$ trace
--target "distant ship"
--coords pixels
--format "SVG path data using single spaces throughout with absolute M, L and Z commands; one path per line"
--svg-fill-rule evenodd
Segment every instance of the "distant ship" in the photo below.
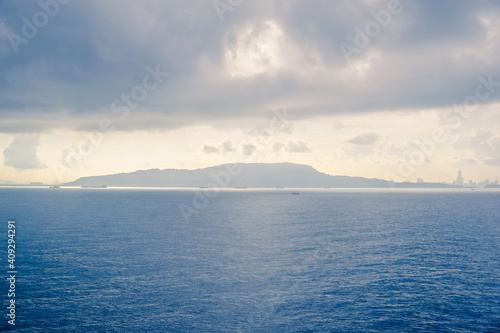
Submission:
M 107 188 L 107 186 L 105 185 L 82 185 L 81 188 Z
M 298 195 L 301 193 L 297 192 L 293 192 L 290 194 L 294 195 Z
M 54 185 L 52 186 L 48 187 L 50 188 L 58 189 L 61 187 L 58 185 Z

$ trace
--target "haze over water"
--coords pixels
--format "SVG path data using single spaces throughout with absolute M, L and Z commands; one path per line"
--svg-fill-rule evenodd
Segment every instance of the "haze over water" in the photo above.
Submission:
M 0 188 L 0 220 L 16 218 L 18 264 L 17 327 L 19 332 L 121 331 L 126 332 L 406 332 L 494 332 L 500 330 L 500 260 L 499 191 L 431 190 L 300 190 L 300 195 L 291 195 L 289 190 L 224 190 L 210 200 L 210 204 L 186 223 L 179 211 L 179 205 L 192 203 L 193 190 L 124 190 L 40 189 Z

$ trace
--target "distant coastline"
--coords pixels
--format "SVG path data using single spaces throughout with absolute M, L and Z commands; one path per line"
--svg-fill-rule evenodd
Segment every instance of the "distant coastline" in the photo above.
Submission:
M 237 164 L 227 164 L 195 170 L 175 169 L 169 169 L 161 170 L 157 169 L 141 170 L 129 173 L 123 173 L 99 176 L 84 177 L 61 185 L 66 186 L 73 186 L 92 187 L 96 184 L 105 184 L 112 187 L 181 187 L 210 188 L 216 187 L 225 188 L 463 188 L 459 186 L 441 183 L 421 182 L 396 182 L 373 178 L 355 177 L 336 175 L 329 175 L 318 171 L 312 167 L 307 165 L 288 163 L 241 163 Z

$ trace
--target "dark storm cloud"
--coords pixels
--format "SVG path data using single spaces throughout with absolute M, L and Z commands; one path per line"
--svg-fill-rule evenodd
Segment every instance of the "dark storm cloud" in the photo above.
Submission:
M 222 119 L 235 119 L 262 115 L 275 105 L 286 105 L 289 111 L 300 118 L 339 113 L 449 106 L 462 101 L 476 85 L 478 76 L 492 73 L 495 81 L 500 82 L 500 73 L 497 59 L 500 43 L 495 26 L 500 3 L 491 1 L 401 1 L 401 14 L 393 15 L 390 23 L 349 63 L 339 47 L 341 42 L 354 44 L 355 27 L 362 29 L 374 18 L 372 13 L 387 9 L 389 1 L 349 1 L 337 3 L 325 0 L 307 1 L 245 1 L 231 12 L 225 12 L 225 20 L 221 22 L 210 1 L 94 1 L 60 4 L 58 11 L 27 43 L 19 44 L 17 54 L 12 46 L 12 32 L 22 37 L 23 17 L 32 20 L 34 14 L 42 10 L 37 2 L 1 2 L 0 7 L 0 61 L 0 132 L 42 131 L 53 128 L 91 129 L 103 117 L 113 118 L 118 130 L 170 128 Z M 232 77 L 226 73 L 224 54 L 238 47 L 242 32 L 251 31 L 245 45 L 252 45 L 252 36 L 269 36 L 271 20 L 278 26 L 283 35 L 275 38 L 285 55 L 279 59 L 284 65 L 251 75 Z M 134 108 L 130 107 L 130 117 L 120 120 L 110 105 L 142 84 L 149 66 L 153 68 L 158 64 L 171 75 Z M 494 94 L 487 102 L 498 100 L 500 94 Z

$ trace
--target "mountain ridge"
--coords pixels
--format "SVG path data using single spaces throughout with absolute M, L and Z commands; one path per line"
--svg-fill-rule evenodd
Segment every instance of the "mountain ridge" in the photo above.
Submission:
M 189 170 L 185 169 L 157 169 L 138 170 L 131 172 L 97 176 L 82 177 L 72 182 L 61 184 L 67 186 L 84 186 L 101 185 L 121 187 L 252 187 L 273 188 L 277 187 L 302 188 L 321 188 L 325 187 L 340 188 L 354 188 L 423 187 L 454 187 L 454 186 L 437 183 L 400 183 L 374 178 L 356 177 L 340 175 L 330 175 L 319 171 L 309 165 L 284 162 L 282 163 L 242 163 L 226 164 Z

